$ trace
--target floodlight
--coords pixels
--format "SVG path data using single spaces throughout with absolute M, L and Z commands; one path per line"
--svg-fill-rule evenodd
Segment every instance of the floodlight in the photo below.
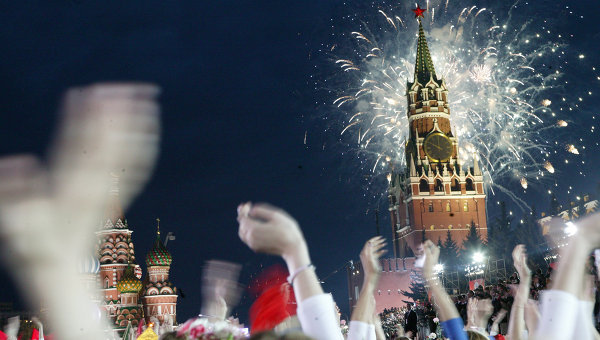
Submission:
M 484 254 L 481 252 L 475 252 L 473 255 L 473 262 L 476 263 L 480 263 L 484 261 Z
M 574 223 L 569 221 L 569 222 L 566 223 L 566 228 L 565 226 L 564 232 L 568 237 L 572 236 L 576 233 L 578 228 L 577 227 Z

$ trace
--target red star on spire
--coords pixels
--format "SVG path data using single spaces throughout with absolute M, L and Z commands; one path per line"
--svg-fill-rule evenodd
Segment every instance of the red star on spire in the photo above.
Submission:
M 428 9 L 423 9 L 418 5 L 417 4 L 417 8 L 412 10 L 415 14 L 415 18 L 424 17 L 423 13 Z

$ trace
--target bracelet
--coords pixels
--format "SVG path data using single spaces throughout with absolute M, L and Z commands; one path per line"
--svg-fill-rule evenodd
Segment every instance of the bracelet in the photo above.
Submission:
M 295 271 L 294 273 L 290 274 L 287 278 L 287 282 L 291 285 L 292 285 L 295 278 L 302 272 L 308 269 L 315 269 L 315 266 L 311 263 L 308 264 L 303 266 L 302 266 Z

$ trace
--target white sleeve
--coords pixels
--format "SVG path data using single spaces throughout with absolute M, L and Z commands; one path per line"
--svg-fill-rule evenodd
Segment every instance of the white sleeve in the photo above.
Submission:
M 375 330 L 375 326 L 361 321 L 350 321 L 348 335 L 347 340 L 375 340 L 376 338 Z
M 572 339 L 595 339 L 595 329 L 592 317 L 593 317 L 593 312 L 594 304 L 592 301 L 578 300 L 578 307 L 576 323 Z
M 343 338 L 336 314 L 333 299 L 330 294 L 318 294 L 310 297 L 298 303 L 297 314 L 299 320 L 303 331 L 306 335 L 316 340 L 343 340 Z
M 572 339 L 578 315 L 578 299 L 572 294 L 558 290 L 548 290 L 541 293 L 540 301 L 540 311 L 541 317 L 535 334 L 535 338 L 548 340 L 559 339 Z

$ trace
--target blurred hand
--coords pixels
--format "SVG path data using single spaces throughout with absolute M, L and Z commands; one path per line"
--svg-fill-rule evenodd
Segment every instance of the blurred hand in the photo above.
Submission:
M 230 310 L 238 303 L 242 289 L 238 281 L 239 272 L 242 267 L 238 264 L 216 260 L 211 260 L 206 262 L 203 272 L 203 282 L 202 286 L 203 304 L 201 313 L 205 315 L 213 316 L 222 321 L 226 319 Z
M 439 262 L 440 249 L 432 242 L 430 240 L 426 240 L 424 244 L 423 244 L 425 260 L 423 268 L 423 274 L 426 280 L 431 280 L 435 278 L 434 270 L 434 266 Z
M 305 240 L 297 222 L 283 210 L 266 204 L 257 204 L 245 203 L 238 206 L 239 238 L 254 251 L 274 255 L 282 256 L 286 261 L 291 258 L 296 256 L 300 253 L 307 251 Z
M 492 319 L 494 323 L 501 323 L 502 321 L 506 316 L 508 312 L 506 309 L 500 309 L 494 316 Z
M 485 299 L 469 298 L 467 306 L 467 311 L 468 323 L 475 326 L 485 328 L 491 315 L 493 312 L 493 307 L 490 299 Z
M 527 257 L 525 245 L 519 244 L 514 249 L 512 253 L 513 262 L 521 280 L 529 280 L 531 277 L 531 272 L 527 264 Z
M 493 322 L 491 327 L 490 330 L 490 334 L 496 334 L 500 333 L 499 326 L 499 325 L 506 316 L 508 311 L 506 309 L 502 309 L 496 313 L 497 314 L 492 317 Z
M 386 245 L 385 240 L 381 236 L 377 236 L 372 238 L 366 242 L 360 254 L 360 258 L 365 275 L 365 280 L 376 280 L 379 276 L 381 272 L 381 265 L 379 259 L 387 250 L 383 249 Z
M 149 178 L 155 163 L 159 138 L 159 107 L 155 100 L 159 90 L 154 85 L 136 84 L 104 84 L 68 90 L 62 108 L 62 122 L 50 155 L 50 160 L 46 166 L 34 157 L 25 155 L 0 158 L 0 238 L 3 254 L 25 296 L 34 307 L 43 299 L 49 310 L 48 315 L 52 327 L 60 339 L 103 339 L 102 325 L 90 315 L 91 294 L 82 288 L 77 270 L 78 262 L 93 252 L 95 237 L 94 232 L 99 226 L 108 194 L 110 172 L 118 173 L 121 181 L 120 196 L 123 208 L 127 207 Z M 69 292 L 69 299 L 63 299 L 65 290 Z

